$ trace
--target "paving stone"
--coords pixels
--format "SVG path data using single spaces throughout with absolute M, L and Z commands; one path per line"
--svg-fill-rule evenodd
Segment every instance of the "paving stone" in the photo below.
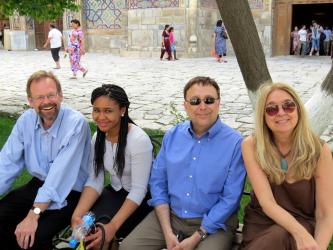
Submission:
M 71 73 L 68 60 L 63 60 L 63 51 L 60 58 L 62 67 L 59 71 L 53 69 L 54 63 L 49 51 L 6 51 L 0 49 L 0 111 L 14 113 L 23 111 L 28 102 L 26 97 L 25 88 L 28 77 L 34 72 L 41 69 L 54 71 L 62 85 L 64 96 L 64 104 L 77 109 L 83 113 L 91 121 L 91 113 L 90 96 L 93 89 L 107 83 L 121 85 L 128 94 L 131 103 L 130 108 L 130 115 L 138 125 L 148 128 L 165 130 L 171 127 L 176 117 L 170 113 L 172 103 L 174 103 L 178 113 L 186 117 L 183 105 L 183 88 L 187 81 L 198 75 L 209 76 L 217 81 L 221 89 L 221 108 L 220 117 L 233 128 L 237 129 L 245 136 L 253 132 L 253 110 L 250 102 L 245 84 L 235 57 L 228 57 L 228 63 L 222 64 L 217 63 L 213 58 L 180 59 L 179 61 L 161 61 L 157 58 L 142 58 L 138 59 L 121 57 L 105 53 L 87 53 L 82 59 L 82 64 L 90 70 L 84 79 L 79 72 L 77 80 L 70 80 Z M 267 58 L 267 64 L 273 80 L 289 83 L 298 91 L 303 101 L 307 101 L 321 84 L 330 68 L 332 62 L 329 57 L 301 57 L 286 56 L 280 57 Z M 321 136 L 324 140 L 333 142 L 333 122 Z M 303 70 L 308 68 L 316 68 L 316 73 Z

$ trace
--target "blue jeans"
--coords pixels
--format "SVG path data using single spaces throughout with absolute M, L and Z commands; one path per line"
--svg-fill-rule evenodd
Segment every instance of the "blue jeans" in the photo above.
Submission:
M 318 39 L 312 38 L 312 49 L 319 50 L 319 37 Z

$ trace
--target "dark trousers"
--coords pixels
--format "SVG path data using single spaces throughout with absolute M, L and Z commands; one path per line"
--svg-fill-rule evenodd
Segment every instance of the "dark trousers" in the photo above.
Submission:
M 166 59 L 171 60 L 172 58 L 171 52 L 171 48 L 170 41 L 167 39 L 164 40 L 165 49 L 162 48 L 161 51 L 160 59 L 162 60 L 164 56 L 165 52 L 167 52 L 168 56 L 168 58 Z
M 0 202 L 0 250 L 11 250 L 22 249 L 18 246 L 14 232 L 17 225 L 26 217 L 34 202 L 38 190 L 44 183 L 35 177 L 29 183 L 7 194 Z M 38 227 L 35 236 L 35 241 L 33 247 L 28 249 L 41 250 L 48 250 L 52 249 L 52 239 L 54 235 L 70 224 L 72 214 L 80 197 L 80 192 L 72 191 L 67 198 L 67 206 L 61 209 L 55 210 L 46 210 L 40 217 L 38 221 Z
M 59 55 L 60 47 L 58 48 L 51 48 L 51 54 L 54 61 L 57 62 L 59 61 Z
M 116 191 L 109 185 L 105 187 L 101 195 L 91 210 L 92 210 L 95 215 L 97 220 L 98 220 L 104 224 L 107 224 L 116 214 L 123 204 L 128 194 L 126 190 L 122 189 L 118 191 Z M 116 234 L 117 238 L 123 238 L 127 236 L 146 216 L 153 209 L 147 203 L 148 199 L 150 199 L 150 194 L 147 194 L 141 204 L 136 210 L 124 223 L 119 229 Z M 109 219 L 104 219 L 105 215 Z M 99 218 L 103 218 L 103 219 L 99 220 Z

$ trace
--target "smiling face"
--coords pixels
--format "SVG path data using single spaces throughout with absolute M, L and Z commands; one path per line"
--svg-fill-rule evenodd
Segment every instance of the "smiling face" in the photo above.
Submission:
M 93 105 L 92 117 L 99 129 L 103 132 L 110 134 L 118 133 L 120 129 L 120 126 L 122 114 L 124 114 L 126 110 L 125 106 L 121 108 L 117 102 L 107 96 L 100 96 L 94 100 Z
M 286 112 L 282 107 L 282 105 L 286 106 L 285 104 L 290 102 L 296 102 L 289 93 L 283 90 L 279 89 L 274 89 L 268 96 L 266 100 L 265 108 L 272 106 L 277 105 L 279 109 L 276 115 L 270 115 L 265 112 L 265 120 L 267 125 L 271 130 L 275 134 L 291 134 L 297 124 L 298 120 L 298 115 L 297 104 L 295 109 L 291 112 Z
M 55 81 L 53 79 L 46 77 L 40 79 L 32 81 L 30 87 L 30 91 L 31 95 L 28 99 L 30 106 L 35 109 L 35 110 L 40 117 L 42 121 L 45 128 L 51 127 L 53 123 L 56 119 L 60 109 L 61 103 L 63 99 L 62 92 L 58 92 Z
M 215 122 L 217 118 L 219 111 L 220 100 L 218 98 L 218 94 L 215 88 L 211 85 L 195 84 L 189 88 L 186 93 L 184 105 L 186 111 L 192 122 L 193 129 L 197 136 L 201 136 L 203 134 L 208 131 L 208 130 Z M 201 99 L 201 103 L 198 105 L 191 105 L 188 101 L 194 98 L 198 98 Z M 205 104 L 203 100 L 208 97 L 212 97 L 216 99 L 214 103 L 210 104 Z

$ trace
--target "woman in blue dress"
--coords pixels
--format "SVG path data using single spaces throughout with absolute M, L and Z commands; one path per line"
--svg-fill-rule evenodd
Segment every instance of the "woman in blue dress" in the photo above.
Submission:
M 222 20 L 218 20 L 214 31 L 215 45 L 215 52 L 217 57 L 217 61 L 222 63 L 223 59 L 222 61 L 223 54 L 226 54 L 226 39 L 222 36 L 225 34 L 226 36 L 226 32 L 222 22 Z M 227 61 L 223 61 L 225 62 L 227 62 Z

